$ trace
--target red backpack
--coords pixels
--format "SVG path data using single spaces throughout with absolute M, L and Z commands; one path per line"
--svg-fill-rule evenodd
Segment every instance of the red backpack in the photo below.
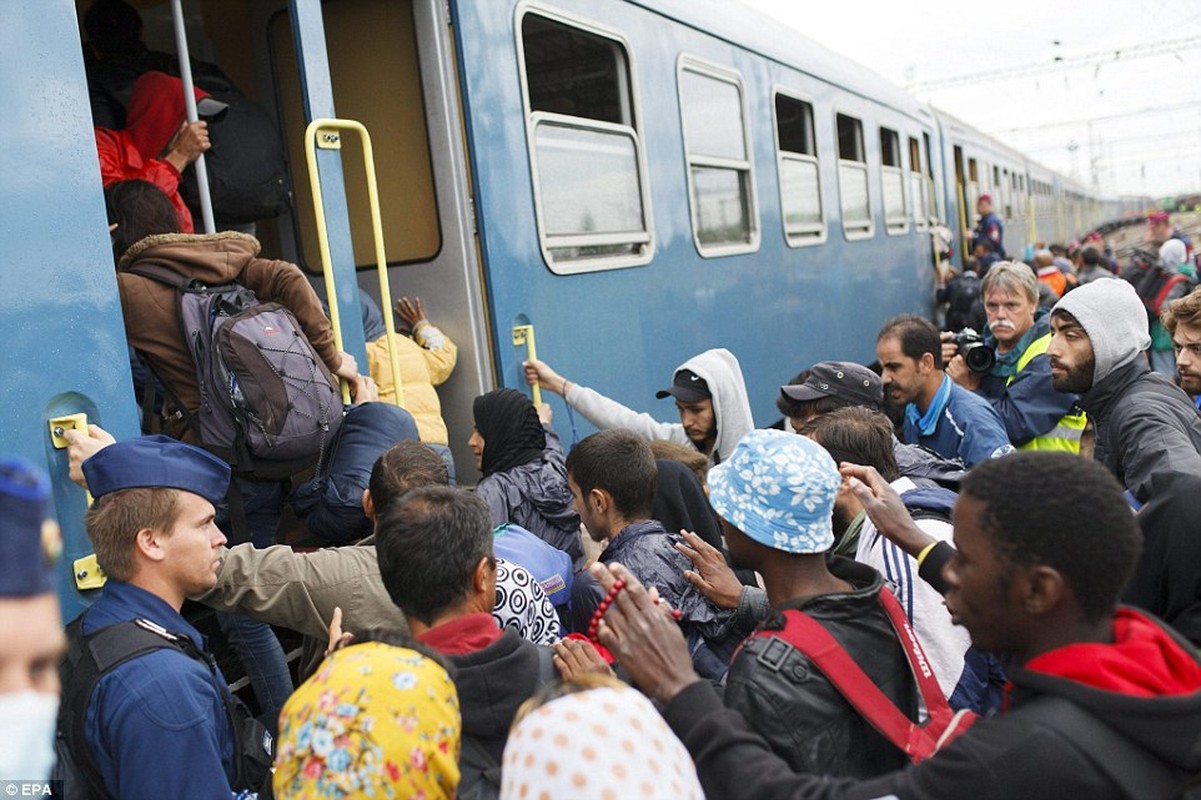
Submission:
M 926 656 L 900 604 L 888 589 L 881 587 L 880 599 L 907 657 L 928 715 L 925 723 L 914 723 L 880 690 L 822 624 L 802 611 L 791 609 L 784 611 L 785 625 L 782 630 L 759 630 L 754 637 L 776 636 L 790 644 L 806 656 L 868 723 L 909 757 L 913 763 L 919 763 L 934 754 L 967 730 L 979 716 L 967 709 L 956 712 L 949 707 Z

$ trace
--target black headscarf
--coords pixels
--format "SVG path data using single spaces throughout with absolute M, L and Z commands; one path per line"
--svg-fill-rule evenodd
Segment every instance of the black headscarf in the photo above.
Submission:
M 678 461 L 659 459 L 657 463 L 658 471 L 652 514 L 652 518 L 659 521 L 669 533 L 677 533 L 682 529 L 695 533 L 706 542 L 720 550 L 723 546 L 718 521 L 698 480 L 691 470 Z
M 484 440 L 481 468 L 484 476 L 503 471 L 540 459 L 546 446 L 545 432 L 530 399 L 520 391 L 502 387 L 474 399 L 473 410 L 475 426 Z

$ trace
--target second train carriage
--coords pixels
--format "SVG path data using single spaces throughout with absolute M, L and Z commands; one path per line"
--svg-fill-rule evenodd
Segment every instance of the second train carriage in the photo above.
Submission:
M 903 311 L 930 312 L 934 276 L 931 227 L 944 221 L 957 235 L 974 224 L 974 198 L 988 191 L 1007 222 L 1007 249 L 1018 254 L 1030 235 L 1059 240 L 1090 227 L 1108 212 L 1087 192 L 805 38 L 727 2 L 572 0 L 537 2 L 444 0 L 207 0 L 184 3 L 192 56 L 215 62 L 277 118 L 288 148 L 295 200 L 289 214 L 257 224 L 266 251 L 318 270 L 317 230 L 304 155 L 306 123 L 323 116 L 359 119 L 373 136 L 387 256 L 394 294 L 421 295 L 436 322 L 460 344 L 460 366 L 440 392 L 461 474 L 470 478 L 471 399 L 496 385 L 520 386 L 525 347 L 512 344 L 514 325 L 534 324 L 541 355 L 564 374 L 667 419 L 675 410 L 652 396 L 679 362 L 707 347 L 728 346 L 742 362 L 758 423 L 771 421 L 775 386 L 801 367 L 821 358 L 868 359 L 882 318 Z M 70 617 L 93 590 L 77 590 L 77 560 L 91 552 L 81 526 L 84 495 L 66 480 L 66 463 L 47 433 L 49 419 L 81 410 L 120 437 L 136 435 L 137 419 L 107 238 L 77 23 L 89 0 L 20 0 L 0 5 L 0 108 L 8 124 L 0 129 L 0 230 L 11 247 L 0 275 L 0 318 L 9 334 L 0 372 L 6 416 L 0 450 L 31 459 L 50 470 L 67 546 L 61 594 Z M 371 237 L 357 145 L 347 136 L 340 147 L 316 152 L 341 318 L 357 321 L 356 292 L 379 293 L 372 275 L 357 268 L 370 260 Z M 169 3 L 139 2 L 151 48 L 171 51 Z M 364 364 L 362 331 L 347 326 L 344 346 Z M 561 405 L 555 423 L 570 436 Z

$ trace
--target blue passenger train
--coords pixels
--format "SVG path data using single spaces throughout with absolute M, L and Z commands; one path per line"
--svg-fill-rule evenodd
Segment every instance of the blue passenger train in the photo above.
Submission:
M 533 324 L 541 356 L 563 373 L 638 409 L 669 418 L 675 410 L 652 396 L 678 363 L 707 347 L 726 346 L 741 360 L 758 423 L 770 422 L 775 387 L 805 365 L 822 358 L 869 360 L 880 320 L 896 312 L 931 312 L 934 275 L 933 226 L 945 223 L 959 240 L 974 223 L 975 198 L 986 191 L 1007 223 L 1007 249 L 1019 253 L 1030 237 L 1064 240 L 1117 213 L 1118 208 L 804 37 L 724 0 L 191 0 L 183 5 L 191 56 L 215 63 L 275 117 L 286 142 L 294 196 L 290 212 L 256 224 L 265 251 L 319 272 L 318 229 L 327 231 L 340 317 L 356 321 L 358 293 L 380 291 L 370 271 L 372 234 L 357 147 L 316 149 L 324 219 L 316 221 L 305 153 L 306 125 L 317 118 L 358 119 L 372 135 L 387 261 L 394 294 L 421 295 L 434 320 L 461 346 L 456 374 L 440 391 L 461 474 L 470 476 L 471 400 L 496 385 L 521 387 L 526 345 L 514 345 L 513 327 Z M 6 334 L 0 385 L 4 415 L 0 451 L 28 458 L 49 470 L 66 545 L 61 592 L 68 617 L 88 601 L 88 543 L 82 527 L 85 495 L 67 480 L 65 458 L 49 433 L 51 419 L 81 412 L 119 437 L 137 435 L 138 419 L 105 220 L 79 22 L 91 0 L 6 0 L 0 7 L 0 225 L 7 254 L 0 272 L 0 319 Z M 169 2 L 136 0 L 151 49 L 175 51 Z M 342 346 L 366 364 L 362 330 L 344 326 Z

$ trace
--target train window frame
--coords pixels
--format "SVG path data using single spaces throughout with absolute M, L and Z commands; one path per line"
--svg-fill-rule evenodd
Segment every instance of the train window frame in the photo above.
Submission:
M 910 228 L 909 215 L 908 187 L 906 185 L 901 134 L 899 130 L 882 125 L 878 127 L 880 141 L 881 193 L 886 235 L 897 236 L 909 233 Z M 900 200 L 899 212 L 894 206 L 890 214 L 888 186 L 890 179 L 895 185 L 896 195 Z
M 535 3 L 518 3 L 514 11 L 518 74 L 525 120 L 527 150 L 538 240 L 544 263 L 552 273 L 563 276 L 644 266 L 653 260 L 655 248 L 654 218 L 646 157 L 646 147 L 642 134 L 643 117 L 639 97 L 636 56 L 628 38 L 618 30 L 577 15 L 569 14 Z M 638 195 L 641 206 L 642 230 L 605 233 L 551 233 L 544 198 L 539 140 L 539 133 L 550 127 L 605 136 L 625 137 L 632 143 Z M 625 119 L 621 122 L 612 122 L 590 117 L 533 109 L 526 60 L 524 20 L 531 15 L 568 28 L 573 32 L 605 40 L 616 49 L 621 84 L 617 89 L 624 102 Z M 579 256 L 569 252 L 598 247 L 599 254 Z M 605 248 L 630 247 L 630 253 L 605 252 Z
M 866 145 L 863 133 L 863 118 L 850 112 L 836 108 L 833 115 L 835 142 L 838 158 L 838 180 L 840 217 L 844 238 L 849 241 L 872 239 L 875 235 L 875 218 L 868 167 Z M 853 174 L 857 183 L 862 182 L 866 196 L 868 213 L 866 224 L 859 222 L 849 225 L 847 219 L 846 190 L 847 176 Z M 856 124 L 856 148 L 859 158 L 844 159 L 842 148 L 842 135 L 839 125 L 840 118 L 844 118 Z
M 917 136 L 907 135 L 909 166 L 907 174 L 911 193 L 913 197 L 912 217 L 915 230 L 919 232 L 927 231 L 931 216 L 930 186 L 926 178 L 921 143 Z
M 781 229 L 788 246 L 796 248 L 821 244 L 827 241 L 828 235 L 826 205 L 822 196 L 822 182 L 817 135 L 815 103 L 812 98 L 800 92 L 781 86 L 775 86 L 772 90 L 772 117 L 780 200 L 780 215 Z M 786 163 L 802 164 L 812 167 L 816 176 L 816 188 L 820 219 L 819 223 L 802 223 L 791 228 L 787 219 L 790 203 L 787 195 L 784 176 Z M 778 103 L 781 98 L 808 108 L 807 132 L 811 153 L 805 153 L 789 149 L 785 150 L 781 145 Z
M 740 72 L 730 67 L 713 62 L 690 53 L 681 53 L 676 62 L 676 89 L 693 243 L 699 255 L 705 258 L 723 257 L 757 252 L 761 245 L 761 224 L 757 199 L 757 186 L 754 165 L 754 142 L 751 135 L 746 85 Z M 744 158 L 738 159 L 695 153 L 690 146 L 683 86 L 685 72 L 733 86 L 738 94 Z M 694 170 L 698 169 L 731 171 L 738 175 L 745 209 L 748 237 L 747 241 L 711 243 L 702 241 Z

